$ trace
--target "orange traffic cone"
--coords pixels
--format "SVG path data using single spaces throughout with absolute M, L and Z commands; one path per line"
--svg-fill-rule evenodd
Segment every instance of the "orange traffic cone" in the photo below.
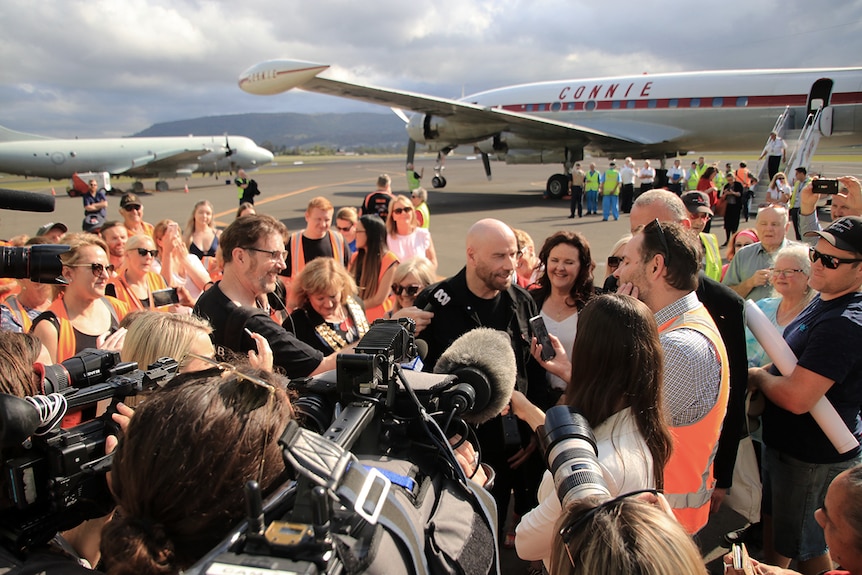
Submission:
M 53 188 L 52 186 L 51 191 L 52 196 L 56 196 L 56 193 L 54 187 Z
M 188 184 L 186 184 L 184 189 L 184 193 L 188 194 L 189 192 Z

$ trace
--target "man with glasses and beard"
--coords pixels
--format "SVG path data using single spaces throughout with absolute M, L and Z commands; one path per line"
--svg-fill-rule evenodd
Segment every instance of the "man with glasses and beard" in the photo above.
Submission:
M 268 215 L 254 215 L 237 219 L 223 231 L 220 241 L 224 262 L 224 278 L 201 295 L 194 308 L 195 314 L 209 321 L 213 328 L 211 336 L 215 347 L 224 347 L 238 353 L 246 353 L 257 349 L 255 341 L 243 329 L 259 334 L 267 340 L 272 348 L 275 365 L 281 367 L 292 378 L 318 374 L 336 368 L 336 353 L 325 356 L 319 351 L 299 340 L 271 318 L 268 312 L 267 294 L 275 290 L 278 275 L 285 267 L 284 237 L 287 229 L 281 222 Z M 236 313 L 236 308 L 243 308 L 243 312 Z
M 859 446 L 845 453 L 838 452 L 808 412 L 824 396 L 831 402 L 841 419 L 858 440 L 862 435 L 860 412 L 862 394 L 862 301 L 862 216 L 839 218 L 823 231 L 807 232 L 805 236 L 816 237 L 817 243 L 810 248 L 811 270 L 809 286 L 820 292 L 784 331 L 784 338 L 799 361 L 790 374 L 780 374 L 773 366 L 768 370 L 754 367 L 749 370 L 749 386 L 761 391 L 767 399 L 763 420 L 763 473 L 764 561 L 786 569 L 792 559 L 798 560 L 800 573 L 811 574 L 831 569 L 832 564 L 823 531 L 814 518 L 815 510 L 823 504 L 828 485 L 839 473 L 862 462 L 862 453 Z

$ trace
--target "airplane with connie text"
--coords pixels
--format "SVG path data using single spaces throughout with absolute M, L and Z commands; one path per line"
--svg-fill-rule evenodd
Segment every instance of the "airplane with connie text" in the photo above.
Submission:
M 458 146 L 471 143 L 480 154 L 490 180 L 490 155 L 509 164 L 562 163 L 564 172 L 551 175 L 546 185 L 549 196 L 564 196 L 573 164 L 583 159 L 585 150 L 594 156 L 666 159 L 693 152 L 760 152 L 778 117 L 785 113 L 784 126 L 789 130 L 800 129 L 819 110 L 816 129 L 826 138 L 824 148 L 843 148 L 862 144 L 862 68 L 746 70 L 727 70 L 638 75 L 530 83 L 485 91 L 455 100 L 319 77 L 330 66 L 294 60 L 270 60 L 250 67 L 239 76 L 239 88 L 252 94 L 271 95 L 294 89 L 337 96 L 391 107 L 404 117 L 411 145 L 408 149 L 408 163 L 417 142 L 444 154 Z M 441 188 L 447 183 L 438 170 L 431 184 Z M 402 109 L 416 112 L 411 118 L 403 116 Z
M 249 170 L 271 163 L 274 157 L 270 151 L 260 147 L 247 137 L 230 135 L 210 136 L 55 139 L 11 130 L 0 126 L 0 172 L 19 175 L 59 179 L 71 178 L 77 172 L 107 172 L 113 175 L 126 175 L 139 178 L 157 177 L 156 189 L 167 189 L 166 178 L 188 177 L 195 172 L 214 174 L 233 172 L 241 168 Z

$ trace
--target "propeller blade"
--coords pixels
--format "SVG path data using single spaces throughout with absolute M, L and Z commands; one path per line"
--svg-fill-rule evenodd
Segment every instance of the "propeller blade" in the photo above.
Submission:
M 228 133 L 226 132 L 224 133 L 225 141 L 225 145 L 226 149 L 225 153 L 225 157 L 229 157 L 231 156 L 236 152 L 230 147 Z
M 414 163 L 414 160 L 416 148 L 416 142 L 410 138 L 408 141 L 407 154 L 407 158 L 406 163 L 409 165 Z
M 409 119 L 403 110 L 399 108 L 392 107 L 390 108 L 405 124 L 409 124 Z
M 488 154 L 483 152 L 481 155 L 482 161 L 487 179 L 490 181 L 492 180 L 491 171 L 490 160 Z

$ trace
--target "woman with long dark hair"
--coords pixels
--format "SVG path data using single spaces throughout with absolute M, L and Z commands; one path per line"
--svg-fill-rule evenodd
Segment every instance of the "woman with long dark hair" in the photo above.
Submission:
M 708 195 L 710 203 L 710 207 L 714 213 L 718 201 L 718 189 L 715 184 L 714 180 L 719 171 L 714 167 L 709 165 L 699 179 L 697 184 L 696 191 L 700 191 L 704 192 Z M 705 233 L 709 233 L 711 226 L 711 219 L 708 219 L 703 231 Z
M 593 276 L 595 265 L 591 257 L 590 247 L 585 237 L 578 232 L 566 231 L 558 231 L 546 239 L 538 255 L 540 274 L 536 287 L 530 291 L 536 301 L 549 333 L 557 337 L 565 349 L 571 349 L 574 343 L 578 325 L 578 313 L 594 295 Z M 567 385 L 564 380 L 548 372 L 548 381 L 552 388 L 563 391 Z
M 392 281 L 399 261 L 397 257 L 388 247 L 386 241 L 387 233 L 385 223 L 376 215 L 364 215 L 357 222 L 356 231 L 357 252 L 352 256 L 348 269 L 353 275 L 359 290 L 359 297 L 364 301 L 366 318 L 370 322 L 383 317 L 394 305 L 390 297 Z
M 596 436 L 599 465 L 612 497 L 637 490 L 663 487 L 663 470 L 673 447 L 665 410 L 662 404 L 662 374 L 663 356 L 656 323 L 652 313 L 646 305 L 632 297 L 618 294 L 607 294 L 592 298 L 579 315 L 577 336 L 571 353 L 571 379 L 564 395 L 564 404 L 577 408 L 590 424 Z M 546 471 L 539 489 L 539 506 L 525 515 L 517 528 L 515 541 L 518 554 L 524 560 L 542 559 L 547 565 L 550 558 L 554 527 L 562 512 L 551 473 Z M 544 423 L 544 413 L 518 392 L 512 396 L 513 413 L 534 429 Z M 559 355 L 565 356 L 565 350 L 555 345 Z

